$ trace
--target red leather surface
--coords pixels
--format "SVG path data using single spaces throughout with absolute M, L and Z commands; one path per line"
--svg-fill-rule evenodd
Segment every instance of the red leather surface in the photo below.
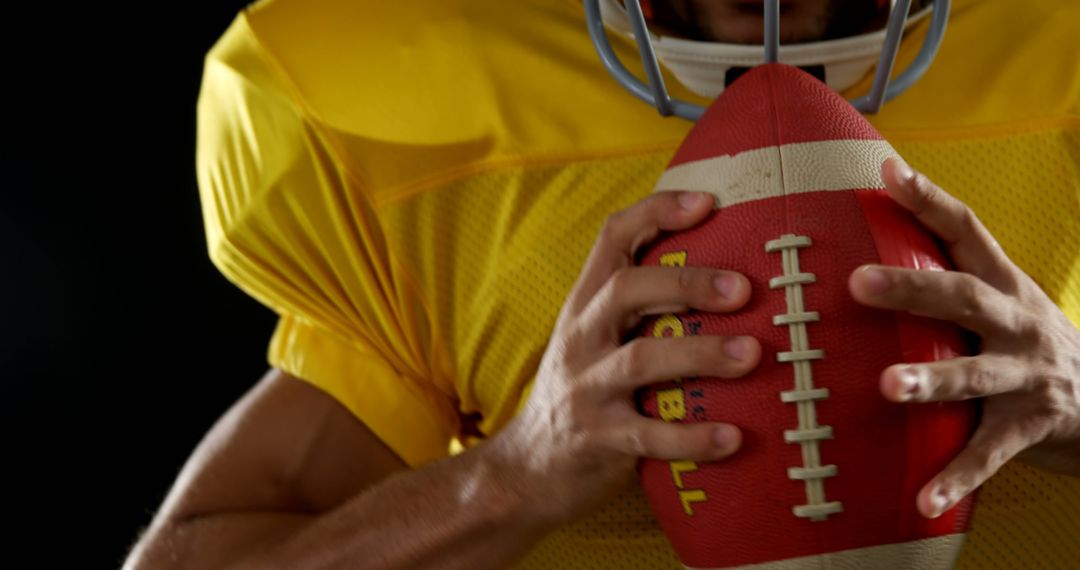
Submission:
M 904 495 L 914 496 L 928 480 L 938 473 L 963 447 L 954 439 L 937 437 L 940 433 L 961 434 L 975 425 L 976 406 L 969 402 L 913 404 L 905 406 L 907 421 L 908 460 Z M 882 189 L 856 193 L 883 264 L 925 270 L 947 270 L 953 268 L 935 242 L 908 212 L 895 203 Z M 950 324 L 902 313 L 895 314 L 903 362 L 926 362 L 953 358 L 968 353 L 958 330 Z M 968 529 L 975 499 L 975 493 L 938 519 L 926 520 L 913 510 L 903 510 L 906 519 L 902 527 L 932 535 L 940 535 Z
M 781 144 L 845 139 L 868 140 L 882 140 L 881 135 L 844 100 L 823 86 L 818 80 L 796 68 L 780 64 L 758 66 L 747 72 L 726 89 L 708 109 L 674 155 L 669 167 L 693 161 Z
M 970 501 L 934 521 L 925 520 L 914 510 L 917 490 L 964 446 L 974 420 L 972 403 L 903 405 L 887 402 L 878 391 L 879 374 L 891 363 L 953 357 L 962 349 L 957 331 L 950 325 L 863 307 L 852 300 L 846 286 L 850 272 L 864 263 L 883 263 L 931 269 L 945 266 L 945 258 L 918 223 L 876 188 L 788 195 L 743 203 L 714 212 L 705 223 L 688 231 L 664 237 L 643 253 L 640 264 L 658 264 L 662 253 L 687 251 L 686 265 L 733 269 L 748 276 L 754 289 L 746 309 L 734 314 L 687 313 L 678 316 L 689 334 L 753 334 L 763 345 L 762 363 L 751 375 L 735 380 L 700 378 L 660 384 L 642 392 L 640 402 L 643 413 L 658 418 L 656 390 L 681 388 L 689 421 L 731 421 L 744 431 L 744 445 L 737 455 L 722 463 L 704 464 L 681 475 L 682 489 L 704 489 L 708 499 L 693 504 L 693 515 L 686 515 L 668 462 L 643 460 L 640 477 L 657 517 L 683 562 L 689 566 L 711 568 L 764 562 L 962 532 L 967 526 Z M 846 102 L 797 69 L 774 65 L 751 71 L 725 91 L 688 137 L 672 164 L 691 155 L 701 158 L 798 141 L 881 137 Z M 787 469 L 804 465 L 800 445 L 785 443 L 783 433 L 798 426 L 797 404 L 781 402 L 780 393 L 794 388 L 793 364 L 776 362 L 776 353 L 792 349 L 788 325 L 774 326 L 771 317 L 788 312 L 784 291 L 769 289 L 768 280 L 783 274 L 780 253 L 766 253 L 764 244 L 787 233 L 811 237 L 813 245 L 798 250 L 800 270 L 815 274 L 816 282 L 803 286 L 806 310 L 820 312 L 821 321 L 807 324 L 810 348 L 825 350 L 825 359 L 812 362 L 814 385 L 830 389 L 830 398 L 816 402 L 818 424 L 832 426 L 835 438 L 819 442 L 822 464 L 838 466 L 838 476 L 824 479 L 826 500 L 843 502 L 844 511 L 820 522 L 794 516 L 792 507 L 807 503 L 804 482 L 789 479 Z M 644 323 L 640 334 L 652 334 L 653 320 Z

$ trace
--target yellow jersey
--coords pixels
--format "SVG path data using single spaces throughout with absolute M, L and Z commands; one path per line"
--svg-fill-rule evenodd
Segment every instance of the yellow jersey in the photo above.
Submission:
M 268 0 L 242 11 L 207 56 L 198 110 L 197 170 L 210 257 L 226 277 L 281 316 L 268 352 L 270 362 L 333 395 L 413 467 L 446 455 L 470 431 L 493 435 L 513 416 L 528 389 L 559 310 L 606 215 L 646 197 L 691 124 L 659 115 L 627 94 L 605 73 L 586 35 L 582 6 L 575 0 L 415 0 L 393 3 L 353 0 Z M 1080 4 L 1062 1 L 955 0 L 949 28 L 936 61 L 922 80 L 870 120 L 910 163 L 974 208 L 1014 261 L 1037 281 L 1074 323 L 1080 323 L 1080 31 Z M 1080 558 L 1080 481 L 1011 463 L 984 486 L 960 568 L 1068 567 Z M 522 568 L 600 569 L 681 568 L 635 485 L 594 515 L 552 533 L 518 564 Z M 925 21 L 904 40 L 897 68 L 913 58 L 925 29 Z M 614 37 L 615 48 L 627 63 L 637 59 L 631 43 Z M 869 76 L 851 92 L 868 90 Z

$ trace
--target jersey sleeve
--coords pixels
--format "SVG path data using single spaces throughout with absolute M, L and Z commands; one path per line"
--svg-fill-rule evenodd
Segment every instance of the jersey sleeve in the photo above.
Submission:
M 341 402 L 408 463 L 414 466 L 447 454 L 458 425 L 452 382 L 441 371 L 439 346 L 408 273 L 391 256 L 372 203 L 335 149 L 326 127 L 306 112 L 294 86 L 261 46 L 243 12 L 207 54 L 197 109 L 197 174 L 210 259 L 229 280 L 281 316 L 268 354 L 271 364 L 317 386 Z

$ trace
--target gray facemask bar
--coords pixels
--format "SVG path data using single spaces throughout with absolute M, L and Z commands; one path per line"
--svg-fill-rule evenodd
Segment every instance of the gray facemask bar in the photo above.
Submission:
M 599 0 L 584 0 L 587 27 L 593 43 L 606 69 L 630 93 L 654 107 L 664 116 L 674 115 L 692 121 L 699 119 L 705 107 L 671 97 L 664 82 L 640 5 L 640 0 L 628 0 L 624 1 L 649 84 L 644 83 L 627 70 L 614 53 L 606 34 L 600 13 Z M 951 0 L 934 0 L 932 17 L 927 35 L 915 60 L 894 80 L 889 80 L 902 35 L 911 0 L 898 0 L 892 10 L 870 93 L 850 101 L 859 112 L 871 114 L 878 112 L 883 103 L 891 100 L 913 85 L 926 72 L 933 60 L 944 36 Z M 767 62 L 778 62 L 779 44 L 779 0 L 765 0 L 765 58 Z

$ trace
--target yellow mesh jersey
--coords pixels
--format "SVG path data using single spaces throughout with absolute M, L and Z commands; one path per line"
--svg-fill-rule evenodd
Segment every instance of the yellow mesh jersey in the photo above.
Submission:
M 627 94 L 604 72 L 587 38 L 580 4 L 572 0 L 415 0 L 393 3 L 352 0 L 283 0 L 257 3 L 240 14 L 207 57 L 198 110 L 198 173 L 210 257 L 229 279 L 282 316 L 269 350 L 270 362 L 324 389 L 352 411 L 414 467 L 448 454 L 449 444 L 475 421 L 484 434 L 493 434 L 511 418 L 527 389 L 557 314 L 606 215 L 646 196 L 690 124 L 662 117 Z M 1014 260 L 1034 277 L 1075 323 L 1080 320 L 1080 47 L 1075 38 L 1080 6 L 1064 1 L 959 0 L 937 60 L 924 79 L 871 120 L 911 163 L 975 209 Z M 1064 568 L 1080 559 L 1080 481 L 1011 464 L 985 485 L 961 563 L 962 568 Z M 550 535 L 519 564 L 521 568 L 620 569 L 680 567 L 635 485 L 596 514 Z M 900 67 L 914 56 L 922 28 L 902 48 Z M 613 39 L 625 62 L 635 61 L 633 45 Z

